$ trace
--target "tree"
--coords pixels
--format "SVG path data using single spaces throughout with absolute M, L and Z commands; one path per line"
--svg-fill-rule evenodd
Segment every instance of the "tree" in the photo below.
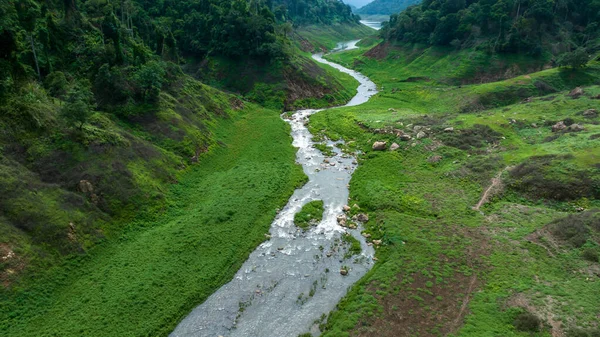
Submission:
M 558 59 L 558 65 L 562 67 L 569 67 L 574 69 L 581 68 L 585 67 L 589 60 L 589 56 L 585 49 L 581 47 L 574 51 L 565 53 L 561 55 Z
M 79 83 L 69 91 L 67 101 L 60 112 L 61 116 L 70 127 L 75 127 L 80 131 L 93 113 L 93 110 L 95 106 L 92 92 L 90 91 L 88 83 Z

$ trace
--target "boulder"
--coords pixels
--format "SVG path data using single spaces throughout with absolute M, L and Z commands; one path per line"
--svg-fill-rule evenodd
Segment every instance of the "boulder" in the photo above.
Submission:
M 343 207 L 343 211 L 345 212 L 349 212 L 351 209 L 351 207 L 347 205 L 344 205 Z
M 375 151 L 383 151 L 387 148 L 387 144 L 386 142 L 382 142 L 378 141 L 373 144 L 372 149 Z
M 348 275 L 348 270 L 343 268 L 343 269 L 340 270 L 340 274 L 343 276 L 344 276 Z
M 437 155 L 430 157 L 428 160 L 428 162 L 433 163 L 437 163 L 441 161 L 442 160 L 442 156 Z
M 568 95 L 569 96 L 575 99 L 580 97 L 580 96 L 584 94 L 584 90 L 580 87 L 577 87 L 571 91 Z
M 377 245 L 381 245 L 382 244 L 382 240 L 373 240 L 373 244 Z
M 395 151 L 399 149 L 400 147 L 397 143 L 393 143 L 390 148 L 390 151 Z
M 357 214 L 356 217 L 357 220 L 364 223 L 364 222 L 368 222 L 369 220 L 369 218 L 367 214 L 361 213 L 359 214 Z
M 573 132 L 578 132 L 583 131 L 585 130 L 584 126 L 583 126 L 579 124 L 573 124 L 568 127 L 568 131 Z
M 345 224 L 347 218 L 346 215 L 342 214 L 343 215 L 338 215 L 337 218 L 337 222 L 339 223 L 343 223 Z
M 422 139 L 427 137 L 427 134 L 425 132 L 421 131 L 417 134 L 416 138 L 418 139 Z
M 449 128 L 445 128 L 444 131 L 445 132 L 454 132 L 454 128 L 452 127 L 447 127 Z
M 563 121 L 561 121 L 552 126 L 552 132 L 558 132 L 563 130 L 567 128 L 567 127 Z
M 403 134 L 399 136 L 399 139 L 403 141 L 409 141 L 413 138 L 409 135 L 407 134 Z
M 78 191 L 82 193 L 87 193 L 85 194 L 93 193 L 94 189 L 93 185 L 87 180 L 81 180 L 78 184 Z
M 417 125 L 413 127 L 413 130 L 416 132 L 423 130 L 425 128 L 422 126 Z

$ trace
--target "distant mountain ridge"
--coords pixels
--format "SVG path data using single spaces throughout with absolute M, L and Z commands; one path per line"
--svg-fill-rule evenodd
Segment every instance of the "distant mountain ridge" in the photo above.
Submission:
M 400 12 L 412 5 L 417 4 L 421 2 L 420 0 L 376 0 L 360 8 L 356 12 L 357 14 L 370 15 L 389 15 Z

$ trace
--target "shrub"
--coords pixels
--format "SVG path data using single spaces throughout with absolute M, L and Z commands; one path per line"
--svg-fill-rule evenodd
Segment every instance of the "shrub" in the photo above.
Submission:
M 591 237 L 591 229 L 600 230 L 600 211 L 594 210 L 570 215 L 564 218 L 552 222 L 549 227 L 550 232 L 557 237 L 569 243 L 573 246 L 578 248 L 583 246 Z
M 600 262 L 600 257 L 597 250 L 596 249 L 588 248 L 583 251 L 582 256 L 585 260 L 587 260 L 591 262 Z
M 542 322 L 540 318 L 533 314 L 529 312 L 520 313 L 515 319 L 514 325 L 517 330 L 527 332 L 538 332 L 541 330 Z

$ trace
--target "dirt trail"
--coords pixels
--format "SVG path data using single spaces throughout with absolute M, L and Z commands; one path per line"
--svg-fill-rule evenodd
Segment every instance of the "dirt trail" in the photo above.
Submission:
M 472 208 L 474 210 L 479 211 L 481 207 L 482 206 L 486 203 L 491 195 L 497 190 L 494 190 L 502 184 L 501 176 L 505 171 L 509 169 L 509 167 L 507 167 L 501 171 L 491 180 L 491 184 L 484 192 L 481 198 L 477 204 L 477 205 Z

